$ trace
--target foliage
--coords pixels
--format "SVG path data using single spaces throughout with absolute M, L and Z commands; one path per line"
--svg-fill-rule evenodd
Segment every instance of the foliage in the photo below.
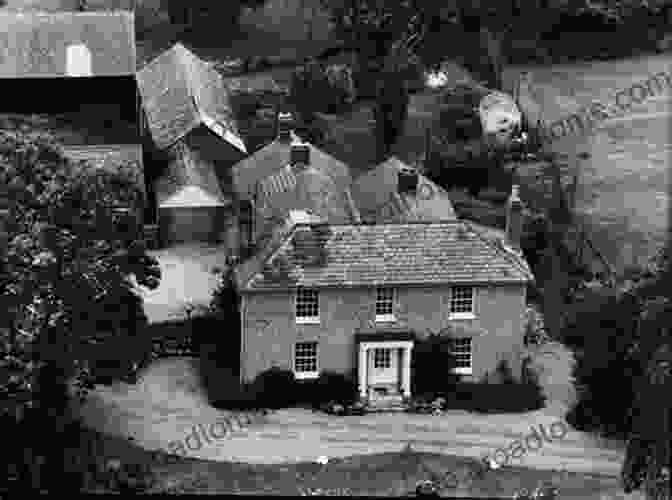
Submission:
M 312 61 L 293 72 L 290 89 L 289 102 L 304 116 L 314 112 L 341 113 L 354 101 L 354 85 L 352 85 L 351 73 L 348 69 L 332 65 L 325 68 L 316 61 Z
M 538 410 L 544 406 L 545 398 L 540 388 L 536 382 L 526 383 L 513 383 L 507 384 L 483 382 L 472 383 L 463 382 L 456 385 L 453 393 L 447 397 L 447 407 L 451 409 L 459 409 L 483 413 L 516 412 L 524 412 Z
M 265 408 L 277 409 L 281 408 L 285 408 L 296 403 L 297 387 L 297 383 L 293 371 L 276 367 L 272 367 L 258 375 L 253 382 L 251 388 L 256 400 Z
M 600 431 L 608 435 L 635 437 L 645 435 L 649 440 L 661 437 L 661 412 L 665 406 L 660 404 L 665 398 L 648 396 L 655 385 L 645 376 L 652 365 L 655 353 L 671 344 L 669 334 L 669 322 L 672 317 L 672 309 L 667 298 L 669 273 L 668 250 L 663 250 L 656 258 L 633 282 L 628 282 L 618 291 L 606 294 L 603 289 L 589 290 L 571 310 L 562 334 L 578 347 L 575 377 L 579 392 L 579 402 L 567 417 L 579 428 Z M 624 467 L 637 461 L 637 457 L 629 457 Z M 610 390 L 616 386 L 620 389 L 616 392 Z
M 312 386 L 307 394 L 310 403 L 315 406 L 333 401 L 342 405 L 351 404 L 356 400 L 357 394 L 357 384 L 353 378 L 344 374 L 336 372 L 323 371 L 316 380 L 307 383 Z
M 145 320 L 135 287 L 157 288 L 160 276 L 158 263 L 145 253 L 139 226 L 130 215 L 117 220 L 114 209 L 119 206 L 138 208 L 143 202 L 135 165 L 121 165 L 114 171 L 103 170 L 85 163 L 73 164 L 66 159 L 51 136 L 20 129 L 0 132 L 0 185 L 6 186 L 7 215 L 0 283 L 0 309 L 4 312 L 0 329 L 0 386 L 8 397 L 9 405 L 19 410 L 34 406 L 53 412 L 54 421 L 63 414 L 67 402 L 66 381 L 84 367 L 90 352 L 89 345 L 103 329 L 110 337 L 129 340 L 123 356 L 135 356 Z
M 502 359 L 498 364 L 496 370 L 500 383 L 509 385 L 517 383 L 517 380 L 514 375 L 509 363 L 506 359 Z
M 459 376 L 452 372 L 456 362 L 452 350 L 451 340 L 438 334 L 430 334 L 424 339 L 416 341 L 411 362 L 411 376 L 412 384 L 411 393 L 430 397 L 443 396 L 450 394 L 459 380 Z

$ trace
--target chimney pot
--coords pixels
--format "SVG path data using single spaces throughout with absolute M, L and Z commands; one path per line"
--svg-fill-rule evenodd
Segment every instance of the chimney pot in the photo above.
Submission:
M 419 179 L 419 175 L 417 169 L 409 166 L 405 166 L 400 168 L 398 174 L 398 193 L 400 194 L 413 193 L 417 191 L 417 187 Z
M 277 117 L 278 127 L 278 132 L 277 136 L 278 140 L 285 141 L 291 140 L 291 134 L 293 127 L 293 115 L 288 112 L 280 112 Z
M 310 163 L 310 150 L 307 144 L 292 144 L 290 151 L 290 164 L 292 167 L 297 166 L 308 166 Z

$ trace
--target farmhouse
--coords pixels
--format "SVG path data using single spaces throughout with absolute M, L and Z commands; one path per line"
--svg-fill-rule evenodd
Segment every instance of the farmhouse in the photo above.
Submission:
M 515 375 L 520 376 L 527 284 L 534 278 L 519 248 L 522 206 L 514 190 L 511 200 L 505 241 L 484 233 L 480 226 L 461 220 L 334 224 L 293 212 L 280 224 L 259 254 L 236 269 L 236 283 L 241 299 L 241 380 L 248 381 L 272 366 L 293 370 L 297 378 L 314 378 L 324 370 L 356 375 L 361 396 L 371 404 L 400 400 L 411 393 L 410 364 L 415 339 L 435 332 L 451 338 L 458 361 L 457 372 L 467 380 L 480 380 L 495 370 L 501 360 L 507 360 Z

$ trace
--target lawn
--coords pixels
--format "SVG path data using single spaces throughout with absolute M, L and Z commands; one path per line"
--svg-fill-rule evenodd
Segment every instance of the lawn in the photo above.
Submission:
M 665 94 L 650 98 L 621 117 L 606 122 L 595 135 L 580 141 L 562 140 L 552 144 L 555 151 L 586 150 L 592 157 L 582 165 L 577 209 L 591 231 L 593 239 L 599 249 L 618 270 L 632 264 L 643 264 L 666 239 L 668 233 L 669 167 L 670 136 L 669 130 L 670 89 Z M 670 55 L 632 57 L 617 61 L 590 62 L 523 68 L 533 73 L 534 99 L 541 104 L 545 121 L 551 121 L 566 116 L 594 100 L 609 103 L 617 91 L 629 88 L 633 83 L 646 81 L 651 75 L 668 70 Z M 520 68 L 509 68 L 505 79 L 512 82 Z

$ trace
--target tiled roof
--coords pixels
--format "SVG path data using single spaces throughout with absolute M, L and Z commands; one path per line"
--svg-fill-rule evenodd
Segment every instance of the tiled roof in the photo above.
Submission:
M 233 146 L 246 153 L 245 145 L 240 138 L 233 111 L 230 102 L 229 92 L 220 74 L 182 45 L 178 43 L 150 62 L 136 74 L 150 131 L 157 146 L 161 149 L 167 148 L 199 125 L 204 125 Z
M 259 194 L 265 199 L 271 199 L 276 194 L 281 193 L 285 193 L 289 191 L 293 191 L 296 187 L 297 181 L 296 176 L 289 165 L 283 169 L 265 179 L 262 179 L 259 184 Z
M 234 165 L 231 170 L 234 191 L 241 200 L 250 200 L 254 194 L 258 182 L 278 172 L 287 166 L 289 162 L 291 143 L 276 140 Z M 343 163 L 312 145 L 307 143 L 310 150 L 310 164 L 318 171 L 332 178 L 339 189 L 343 190 L 351 185 L 351 179 L 349 168 Z M 298 141 L 297 137 L 293 136 L 293 142 Z
M 274 219 L 284 216 L 291 210 L 305 210 L 326 221 L 333 223 L 349 223 L 357 221 L 356 209 L 342 188 L 328 175 L 312 165 L 298 170 L 287 166 L 259 183 L 257 205 L 263 214 Z
M 72 53 L 80 51 L 78 45 L 84 45 L 90 55 L 90 75 L 87 67 L 84 76 L 115 76 L 135 74 L 135 39 L 134 16 L 132 12 L 117 11 L 111 12 L 56 12 L 52 13 L 36 11 L 24 12 L 6 12 L 0 12 L 0 32 L 4 33 L 0 41 L 0 78 L 64 77 L 69 75 L 67 58 L 68 50 Z
M 122 164 L 128 163 L 135 166 L 136 182 L 144 191 L 145 187 L 143 172 L 142 149 L 140 145 L 134 144 L 123 144 L 119 145 L 66 145 L 62 146 L 64 156 L 73 161 L 86 161 L 94 165 L 98 168 L 109 170 L 115 170 Z
M 525 259 L 497 242 L 486 239 L 468 221 L 454 220 L 441 222 L 419 222 L 396 224 L 308 225 L 299 223 L 271 249 L 266 249 L 264 259 L 257 261 L 256 268 L 246 269 L 246 274 L 238 276 L 238 283 L 242 290 L 251 291 L 260 290 L 289 289 L 297 287 L 343 287 L 356 286 L 452 284 L 457 283 L 486 284 L 524 283 L 534 279 Z
M 230 204 L 230 200 L 223 194 L 213 163 L 203 160 L 182 141 L 179 141 L 172 150 L 173 157 L 170 162 L 166 174 L 156 182 L 157 201 L 160 207 L 189 207 L 222 206 Z
M 398 194 L 398 172 L 407 165 L 393 156 L 376 167 L 357 178 L 353 184 L 351 192 L 364 222 L 390 222 L 431 221 L 449 220 L 457 218 L 448 194 L 445 190 L 423 175 L 419 174 L 418 187 L 416 193 L 410 193 Z

